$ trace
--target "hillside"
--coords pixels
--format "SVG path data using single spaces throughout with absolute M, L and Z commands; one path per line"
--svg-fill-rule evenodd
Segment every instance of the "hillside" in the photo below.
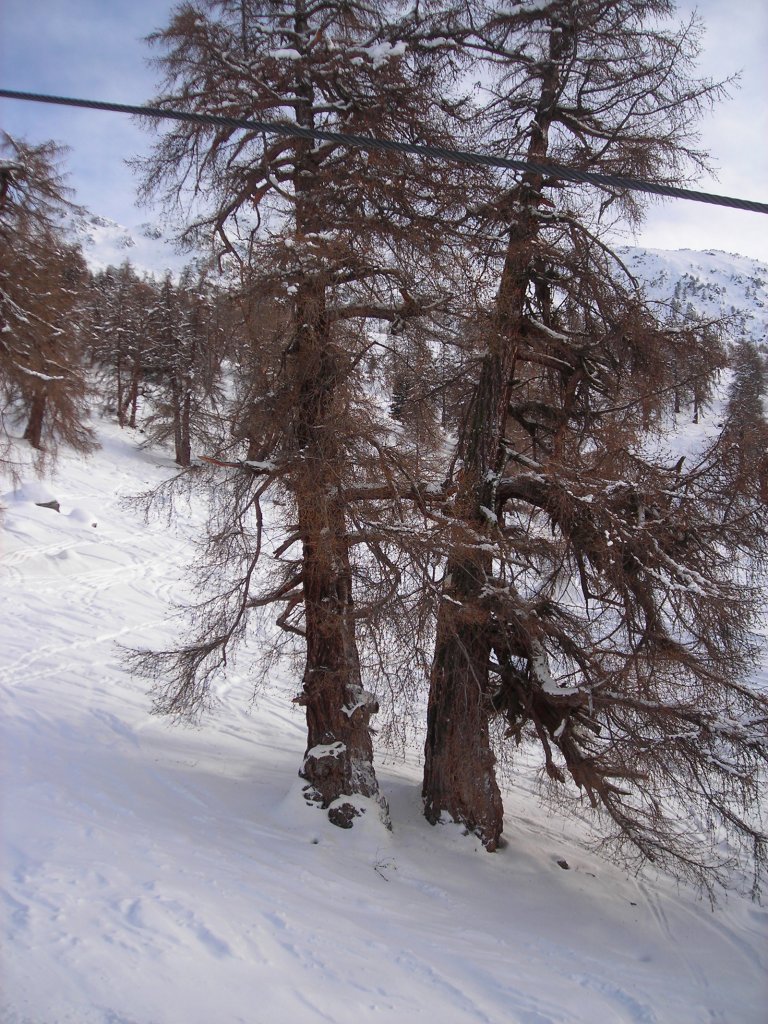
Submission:
M 751 258 L 713 250 L 704 251 L 627 248 L 621 251 L 628 267 L 642 283 L 650 298 L 665 305 L 676 299 L 682 312 L 690 305 L 697 314 L 714 319 L 725 316 L 730 317 L 729 333 L 734 341 L 750 340 L 758 344 L 768 342 L 768 265 Z
M 100 215 L 86 214 L 69 219 L 68 232 L 73 239 L 80 244 L 88 264 L 93 271 L 100 271 L 109 266 L 118 266 L 127 260 L 135 266 L 138 272 L 161 277 L 168 271 L 178 272 L 190 258 L 176 251 L 168 235 L 158 225 L 148 222 L 127 227 Z
M 768 913 L 735 894 L 713 911 L 693 892 L 650 874 L 633 877 L 587 850 L 585 826 L 553 816 L 537 802 L 535 777 L 518 765 L 504 792 L 508 846 L 491 856 L 452 825 L 432 829 L 420 815 L 419 741 L 402 760 L 380 751 L 377 771 L 392 811 L 394 830 L 388 833 L 371 816 L 347 833 L 301 801 L 296 773 L 305 743 L 302 715 L 290 702 L 298 684 L 286 666 L 251 706 L 250 651 L 218 686 L 219 707 L 196 728 L 176 728 L 152 716 L 144 684 L 130 676 L 121 662 L 120 646 L 167 644 L 179 630 L 168 611 L 188 595 L 182 576 L 203 511 L 194 503 L 172 531 L 162 522 L 145 523 L 121 501 L 172 473 L 169 457 L 137 448 L 136 437 L 105 422 L 97 424 L 102 449 L 89 459 L 64 454 L 53 481 L 0 488 L 5 513 L 0 563 L 3 816 L 3 1024 L 241 1024 L 440 1020 L 450 1024 L 558 1024 L 562 1022 L 757 1023 L 763 1020 L 768 972 Z M 60 514 L 35 503 L 57 498 Z

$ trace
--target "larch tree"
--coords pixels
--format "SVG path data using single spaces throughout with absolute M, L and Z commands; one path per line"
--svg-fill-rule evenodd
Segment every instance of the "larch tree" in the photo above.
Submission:
M 477 310 L 475 378 L 460 424 L 447 556 L 430 689 L 423 789 L 426 817 L 434 823 L 448 816 L 476 832 L 490 851 L 501 841 L 502 811 L 492 738 L 496 722 L 507 740 L 533 739 L 542 751 L 542 770 L 564 801 L 588 797 L 601 836 L 631 860 L 655 862 L 707 886 L 726 866 L 716 851 L 721 828 L 733 844 L 764 864 L 766 838 L 754 813 L 768 751 L 766 697 L 746 683 L 759 647 L 753 631 L 761 603 L 760 572 L 766 562 L 766 506 L 752 490 L 735 490 L 722 437 L 686 459 L 660 455 L 646 433 L 654 411 L 673 394 L 670 358 L 684 339 L 659 321 L 609 240 L 617 217 L 635 223 L 642 213 L 641 201 L 618 186 L 578 187 L 552 173 L 527 172 L 511 185 L 501 180 L 477 215 L 487 299 Z M 554 0 L 533 4 L 436 6 L 417 29 L 425 46 L 448 40 L 485 71 L 483 123 L 487 146 L 501 154 L 675 184 L 703 165 L 695 144 L 695 119 L 722 89 L 692 76 L 698 26 L 667 27 L 673 5 L 659 0 Z M 724 359 L 718 342 L 696 343 L 690 322 L 687 344 L 701 388 Z
M 88 355 L 91 365 L 97 372 L 104 407 L 115 415 L 120 426 L 135 428 L 137 424 L 140 388 L 144 379 L 147 359 L 151 359 L 152 337 L 157 305 L 156 289 L 153 281 L 141 278 L 128 260 L 118 268 L 109 267 L 92 276 L 88 308 L 90 342 Z
M 64 151 L 52 141 L 34 146 L 2 133 L 0 139 L 2 195 L 0 199 L 0 385 L 9 415 L 24 421 L 23 435 L 35 450 L 53 455 L 59 441 L 86 452 L 93 447 L 93 437 L 85 422 L 86 382 L 82 364 L 84 300 L 86 269 L 79 247 L 67 239 L 64 217 L 79 210 L 71 202 L 59 167 Z
M 768 505 L 768 418 L 766 414 L 766 402 L 768 398 L 768 370 L 764 356 L 753 342 L 743 341 L 737 345 L 732 358 L 733 375 L 727 391 L 723 437 L 727 452 L 726 458 L 731 467 L 734 489 L 758 495 Z
M 306 708 L 308 739 L 302 770 L 307 800 L 321 804 L 334 822 L 347 827 L 358 810 L 354 797 L 381 799 L 374 771 L 370 721 L 378 702 L 362 681 L 357 628 L 385 602 L 398 572 L 372 534 L 355 530 L 354 502 L 376 486 L 388 493 L 410 486 L 409 459 L 398 452 L 365 394 L 378 329 L 423 315 L 450 297 L 436 296 L 430 279 L 441 237 L 438 212 L 450 209 L 461 197 L 462 175 L 397 152 L 370 154 L 329 142 L 266 136 L 257 131 L 183 124 L 163 136 L 150 163 L 146 187 L 173 202 L 188 196 L 197 213 L 185 237 L 213 239 L 219 257 L 238 269 L 251 339 L 249 379 L 240 385 L 240 408 L 231 450 L 218 451 L 213 462 L 233 466 L 227 475 L 217 471 L 209 553 L 201 571 L 202 584 L 218 582 L 214 596 L 199 608 L 192 638 L 184 648 L 147 657 L 143 665 L 157 679 L 159 711 L 188 713 L 206 705 L 212 677 L 262 608 L 279 607 L 278 624 L 303 647 L 305 665 L 297 702 Z M 382 3 L 230 0 L 178 6 L 169 27 L 153 37 L 166 82 L 156 105 L 244 118 L 281 119 L 304 129 L 324 128 L 403 140 L 447 138 L 439 126 L 446 113 L 431 98 L 441 62 L 411 61 Z M 281 537 L 264 572 L 264 496 L 280 496 L 286 516 Z M 360 600 L 361 581 L 379 596 Z
M 168 275 L 156 288 L 152 322 L 152 351 L 146 370 L 153 392 L 152 410 L 145 423 L 148 442 L 173 441 L 175 462 L 182 467 L 190 467 L 194 444 L 209 448 L 216 445 L 222 432 L 220 411 L 222 402 L 221 369 L 225 348 L 224 332 L 220 308 L 224 300 L 208 284 L 204 273 L 195 274 L 188 267 L 175 284 Z

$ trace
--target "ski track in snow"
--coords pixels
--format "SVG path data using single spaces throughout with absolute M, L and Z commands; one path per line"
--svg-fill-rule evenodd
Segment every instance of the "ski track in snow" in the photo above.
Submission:
M 6 485 L 0 551 L 2 746 L 2 1024 L 295 1024 L 440 1021 L 451 1024 L 757 1024 L 766 1018 L 767 911 L 734 895 L 715 910 L 666 879 L 632 878 L 584 849 L 580 822 L 562 823 L 536 804 L 534 779 L 523 775 L 505 793 L 508 847 L 490 857 L 454 826 L 431 828 L 420 815 L 418 755 L 380 759 L 379 776 L 393 812 L 394 832 L 388 833 L 371 814 L 345 833 L 303 802 L 296 773 L 305 746 L 302 717 L 290 703 L 296 682 L 280 674 L 251 710 L 246 657 L 218 688 L 220 707 L 197 728 L 172 727 L 151 715 L 145 682 L 128 675 L 117 648 L 169 643 L 181 627 L 167 617 L 170 605 L 190 599 L 181 571 L 192 560 L 190 538 L 202 520 L 199 507 L 183 517 L 177 532 L 142 520 L 119 502 L 173 472 L 167 458 L 136 449 L 130 435 L 102 423 L 103 448 L 89 460 L 65 455 L 47 491 L 61 501 L 61 514 L 34 505 L 34 489 L 15 493 Z M 93 511 L 98 525 L 69 513 L 80 506 Z

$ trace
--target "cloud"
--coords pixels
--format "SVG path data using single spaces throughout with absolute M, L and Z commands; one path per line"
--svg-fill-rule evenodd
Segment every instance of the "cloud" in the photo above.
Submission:
M 703 0 L 696 5 L 705 27 L 699 73 L 721 82 L 739 72 L 739 85 L 729 87 L 730 98 L 723 100 L 701 123 L 701 145 L 710 153 L 716 174 L 702 177 L 694 186 L 704 191 L 768 202 L 768 112 L 765 101 L 765 56 L 768 51 L 768 8 L 762 0 L 740 0 L 737 10 L 719 0 Z M 683 202 L 669 202 L 651 207 L 645 228 L 638 235 L 639 244 L 664 248 L 720 249 L 752 256 L 768 262 L 768 216 Z M 680 16 L 685 17 L 692 12 L 692 5 L 681 5 Z

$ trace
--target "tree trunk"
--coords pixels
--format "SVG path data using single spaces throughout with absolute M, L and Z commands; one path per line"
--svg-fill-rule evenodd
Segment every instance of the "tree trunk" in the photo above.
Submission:
M 429 697 L 423 785 L 424 814 L 433 825 L 446 814 L 479 836 L 489 852 L 497 848 L 503 827 L 503 807 L 494 771 L 495 757 L 491 748 L 488 723 L 490 704 L 488 671 L 492 640 L 488 619 L 481 607 L 481 594 L 492 568 L 489 556 L 472 542 L 490 527 L 482 509 L 494 506 L 492 472 L 496 465 L 517 346 L 506 344 L 508 337 L 492 347 L 485 358 L 472 411 L 462 442 L 465 470 L 456 504 L 457 519 L 467 525 L 471 539 L 459 530 L 453 555 L 447 563 L 443 598 L 439 608 Z
M 189 394 L 184 385 L 183 379 L 179 379 L 178 370 L 174 370 L 171 391 L 175 460 L 178 465 L 185 467 L 190 466 L 191 452 L 189 441 Z
M 191 438 L 190 429 L 191 407 L 191 389 L 187 386 L 184 390 L 179 413 L 178 428 L 176 432 L 176 463 L 185 468 L 191 465 Z
M 485 625 L 466 617 L 462 608 L 444 601 L 440 611 L 435 653 L 431 675 L 427 723 L 423 793 L 427 820 L 436 825 L 446 814 L 479 836 L 490 853 L 497 848 L 503 827 L 503 806 L 494 771 L 495 757 L 491 749 L 488 724 L 490 699 L 488 673 L 490 645 Z M 461 566 L 449 565 L 453 575 L 462 573 Z
M 339 387 L 348 372 L 342 353 L 334 346 L 326 306 L 327 275 L 320 252 L 314 275 L 308 266 L 296 292 L 294 311 L 295 337 L 291 348 L 297 398 L 294 444 L 297 449 L 295 489 L 303 551 L 302 569 L 306 638 L 306 662 L 300 701 L 306 708 L 308 733 L 307 749 L 300 774 L 307 782 L 305 794 L 328 809 L 331 822 L 349 828 L 358 812 L 354 803 L 340 799 L 346 796 L 372 797 L 379 801 L 383 820 L 388 822 L 386 803 L 380 796 L 374 770 L 370 717 L 379 709 L 375 698 L 362 688 L 354 625 L 352 585 L 346 517 L 336 486 L 346 459 L 338 418 L 345 416 Z M 303 143 L 294 178 L 296 231 L 302 237 L 328 229 L 324 187 L 317 179 L 315 158 L 310 143 Z M 296 120 L 302 127 L 313 128 L 314 87 L 298 70 Z M 296 0 L 294 24 L 297 39 L 309 38 L 303 0 Z
M 134 358 L 133 362 L 131 378 L 128 396 L 126 400 L 126 410 L 129 414 L 128 421 L 128 425 L 135 430 L 137 423 L 137 410 L 138 404 L 139 386 L 142 374 L 141 356 L 137 353 Z
M 497 848 L 503 826 L 503 808 L 494 770 L 495 759 L 489 736 L 490 691 L 488 675 L 492 641 L 491 623 L 482 607 L 482 591 L 492 570 L 490 556 L 478 551 L 474 538 L 494 528 L 493 516 L 497 509 L 495 481 L 505 462 L 504 438 L 510 397 L 522 334 L 525 297 L 530 282 L 539 222 L 537 217 L 543 178 L 528 171 L 514 191 L 505 262 L 496 301 L 494 329 L 490 333 L 476 393 L 458 446 L 464 469 L 456 500 L 456 518 L 469 528 L 469 538 L 458 529 L 458 541 L 448 562 L 443 596 L 438 613 L 435 650 L 431 674 L 423 788 L 425 815 L 433 825 L 446 813 L 478 835 L 490 852 Z M 550 125 L 559 81 L 558 62 L 569 46 L 569 32 L 554 24 L 550 33 L 550 57 L 541 79 L 541 90 L 528 148 L 528 159 L 539 162 L 546 158 Z
M 30 404 L 28 422 L 23 437 L 29 442 L 32 447 L 38 450 L 42 449 L 42 436 L 47 400 L 47 396 L 45 390 L 39 390 L 33 394 Z
M 299 502 L 299 522 L 303 545 L 303 582 L 307 649 L 302 694 L 298 701 L 306 706 L 308 735 L 306 753 L 300 774 L 308 783 L 307 796 L 327 808 L 341 797 L 357 795 L 378 798 L 378 787 L 373 767 L 373 749 L 369 721 L 379 708 L 374 696 L 363 689 L 355 637 L 350 571 L 343 511 L 335 501 L 318 492 Z M 355 813 L 353 804 L 332 807 L 329 815 L 334 823 L 347 827 Z
M 300 774 L 307 781 L 306 796 L 329 809 L 329 819 L 341 827 L 349 827 L 358 812 L 354 804 L 339 798 L 355 795 L 377 799 L 387 820 L 386 804 L 380 796 L 374 770 L 370 718 L 379 709 L 375 698 L 362 687 L 354 624 L 352 582 L 345 513 L 335 484 L 345 457 L 338 435 L 338 383 L 344 372 L 331 340 L 325 309 L 324 283 L 308 277 L 297 294 L 295 361 L 298 412 L 295 433 L 297 475 L 294 482 L 303 552 L 302 569 L 306 637 L 306 662 L 300 703 L 306 707 L 308 734 L 306 753 Z
M 493 638 L 490 622 L 482 607 L 482 594 L 493 568 L 490 555 L 477 547 L 476 538 L 496 529 L 492 517 L 497 505 L 495 482 L 505 460 L 503 441 L 522 325 L 522 308 L 529 277 L 528 257 L 536 230 L 534 215 L 537 190 L 528 192 L 529 216 L 521 216 L 510 238 L 497 300 L 495 320 L 470 413 L 459 443 L 464 469 L 456 500 L 456 519 L 468 529 L 457 528 L 457 540 L 447 566 L 443 597 L 438 612 L 435 653 L 431 673 L 423 791 L 426 818 L 435 825 L 445 813 L 478 835 L 489 852 L 497 849 L 503 828 L 503 806 L 494 770 L 495 757 L 491 748 L 489 729 L 490 698 L 489 665 Z
M 115 367 L 116 377 L 116 409 L 119 428 L 123 429 L 126 425 L 125 416 L 126 406 L 124 374 L 124 360 L 122 351 L 119 347 L 117 354 Z M 123 344 L 122 338 L 118 339 L 118 346 Z

